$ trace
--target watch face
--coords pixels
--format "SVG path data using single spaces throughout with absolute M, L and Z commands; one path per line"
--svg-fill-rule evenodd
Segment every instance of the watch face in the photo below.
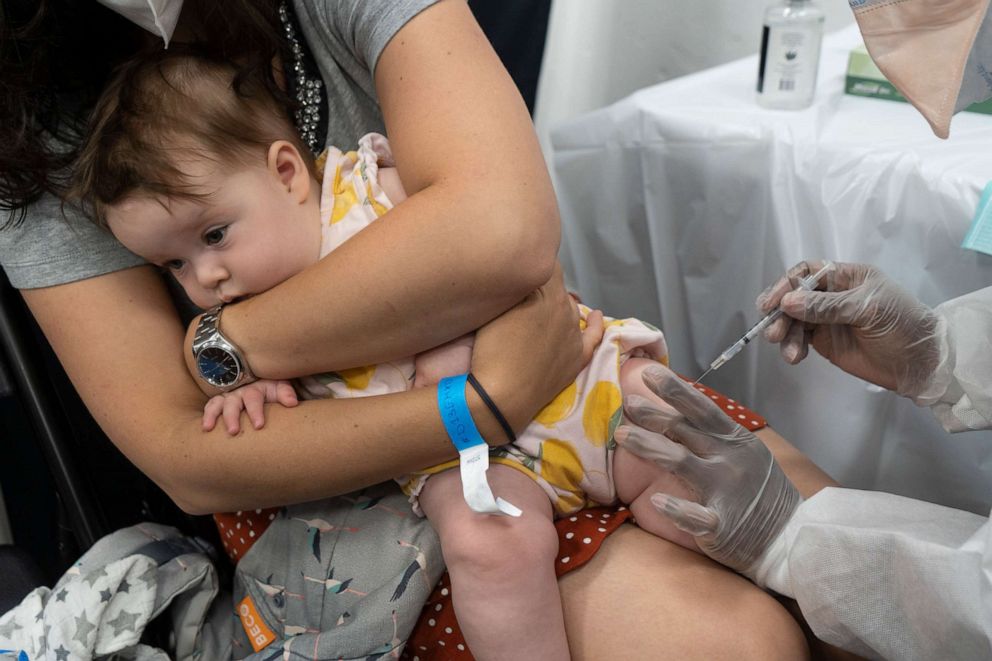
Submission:
M 234 356 L 229 352 L 216 347 L 207 347 L 197 354 L 197 367 L 202 377 L 214 386 L 223 387 L 235 383 L 240 373 L 240 367 Z

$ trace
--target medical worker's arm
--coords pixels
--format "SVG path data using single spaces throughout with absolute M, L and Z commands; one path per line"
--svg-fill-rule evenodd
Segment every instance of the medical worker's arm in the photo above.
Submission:
M 868 658 L 903 659 L 992 659 L 992 553 L 990 549 L 992 530 L 986 517 L 890 494 L 828 487 L 801 504 L 763 558 L 747 573 L 759 585 L 796 599 L 808 624 L 819 639 Z
M 950 431 L 988 428 L 992 423 L 992 353 L 989 349 L 989 339 L 992 334 L 992 288 L 981 290 L 930 309 L 871 265 L 841 264 L 826 280 L 827 291 L 794 291 L 797 279 L 820 267 L 817 262 L 802 262 L 760 296 L 757 305 L 764 313 L 779 305 L 785 314 L 765 331 L 768 340 L 781 343 L 782 356 L 793 364 L 805 358 L 809 342 L 822 355 L 845 371 L 913 399 L 918 404 L 931 406 L 942 424 Z
M 760 585 L 796 599 L 808 624 L 820 639 L 865 657 L 895 659 L 990 658 L 992 652 L 986 627 L 992 627 L 992 558 L 989 551 L 990 528 L 985 517 L 887 494 L 827 487 L 802 502 L 758 438 L 734 423 L 707 398 L 666 369 L 645 370 L 644 382 L 678 412 L 662 411 L 643 398 L 626 402 L 625 410 L 634 424 L 617 429 L 622 446 L 679 475 L 699 496 L 699 504 L 656 493 L 651 502 L 681 528 L 696 535 L 701 550 L 715 560 L 742 572 Z
M 950 432 L 992 428 L 992 286 L 938 305 L 934 312 L 942 319 L 944 331 L 941 337 L 941 362 L 932 381 L 933 385 L 928 392 L 917 398 L 918 403 L 930 406 L 942 425 Z

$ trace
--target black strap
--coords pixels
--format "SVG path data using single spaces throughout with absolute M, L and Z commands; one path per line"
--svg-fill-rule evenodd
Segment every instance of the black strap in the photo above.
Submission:
M 511 443 L 516 442 L 516 437 L 511 427 L 497 406 L 485 390 L 472 373 L 468 373 L 467 378 L 468 382 L 473 388 L 489 409 L 500 425 Z

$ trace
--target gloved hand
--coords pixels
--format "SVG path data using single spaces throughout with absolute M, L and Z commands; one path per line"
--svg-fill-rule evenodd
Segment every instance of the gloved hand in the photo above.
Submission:
M 821 262 L 801 262 L 759 296 L 755 305 L 765 314 L 779 305 L 784 314 L 765 330 L 766 340 L 780 343 L 783 358 L 793 365 L 807 356 L 810 341 L 818 352 L 843 370 L 905 396 L 915 398 L 928 389 L 942 356 L 939 316 L 873 267 L 868 265 L 838 263 L 834 272 L 828 273 L 819 285 L 828 291 L 795 290 L 798 280 L 823 266 Z
M 645 398 L 633 395 L 625 399 L 625 413 L 634 424 L 619 426 L 616 436 L 622 447 L 679 476 L 699 496 L 699 503 L 660 493 L 653 495 L 650 500 L 657 510 L 671 519 L 677 527 L 693 535 L 699 548 L 712 559 L 747 575 L 755 568 L 758 560 L 782 529 L 802 500 L 796 488 L 786 477 L 766 446 L 753 434 L 732 420 L 709 398 L 669 370 L 659 365 L 646 368 L 642 376 L 644 383 L 675 410 L 666 410 Z

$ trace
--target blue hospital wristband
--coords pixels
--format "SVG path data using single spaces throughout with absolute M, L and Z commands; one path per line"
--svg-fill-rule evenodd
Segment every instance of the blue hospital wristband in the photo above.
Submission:
M 465 397 L 465 391 L 468 374 L 451 377 L 447 377 L 441 380 L 438 385 L 438 404 L 443 424 L 451 441 L 459 452 L 478 445 L 487 445 L 474 423 Z
M 452 443 L 459 452 L 459 470 L 462 483 L 463 496 L 470 509 L 478 513 L 520 517 L 521 510 L 505 500 L 494 496 L 486 478 L 489 462 L 489 448 L 474 423 L 467 402 L 465 393 L 468 374 L 444 378 L 438 384 L 438 404 L 443 424 Z

